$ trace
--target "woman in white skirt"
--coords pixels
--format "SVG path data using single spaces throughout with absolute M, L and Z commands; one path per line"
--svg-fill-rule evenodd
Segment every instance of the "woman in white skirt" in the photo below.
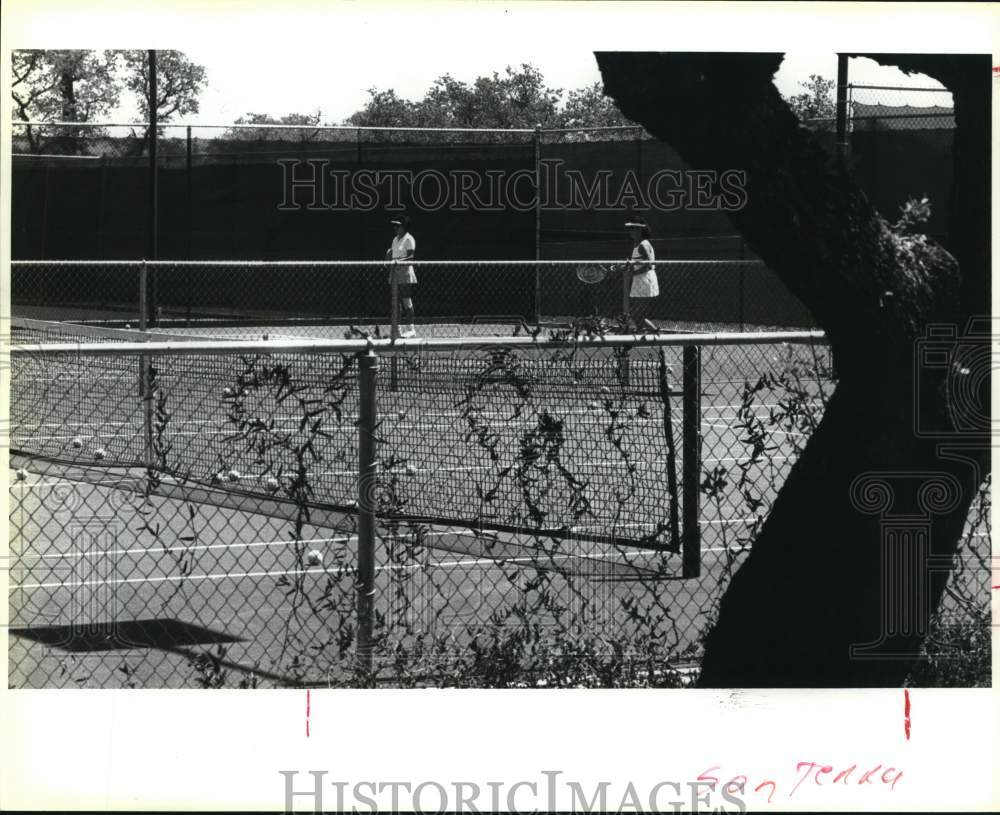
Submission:
M 631 218 L 624 224 L 633 244 L 630 258 L 624 265 L 624 273 L 631 273 L 631 283 L 629 303 L 631 321 L 637 330 L 658 330 L 647 318 L 655 299 L 659 294 L 658 280 L 655 268 L 655 254 L 649 239 L 651 235 L 649 227 L 642 218 Z
M 411 287 L 418 282 L 412 265 L 395 263 L 390 271 L 389 283 L 390 287 L 394 279 L 398 287 L 399 301 L 402 313 L 409 325 L 400 332 L 400 337 L 406 338 L 415 336 L 414 317 L 414 310 Z M 386 260 L 402 261 L 411 260 L 415 258 L 415 240 L 408 230 L 409 218 L 404 215 L 391 219 L 395 234 L 390 248 L 386 253 Z

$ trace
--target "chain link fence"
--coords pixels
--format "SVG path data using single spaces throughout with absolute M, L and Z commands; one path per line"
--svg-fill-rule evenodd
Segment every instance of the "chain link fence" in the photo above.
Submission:
M 633 126 L 568 130 L 489 130 L 257 125 L 189 126 L 166 124 L 157 128 L 157 258 L 274 258 L 363 260 L 381 256 L 386 239 L 384 210 L 405 207 L 414 217 L 424 257 L 446 259 L 533 258 L 562 259 L 614 257 L 624 250 L 623 215 L 629 207 L 648 212 L 659 256 L 674 259 L 753 259 L 721 206 L 689 205 L 694 192 L 686 165 L 672 149 Z M 153 257 L 147 246 L 151 229 L 148 200 L 150 135 L 144 125 L 13 122 L 13 255 L 23 259 L 85 259 Z M 678 173 L 672 183 L 655 185 L 654 172 L 665 168 Z M 295 181 L 327 174 L 312 190 Z
M 56 322 L 67 321 L 135 329 L 145 317 L 150 327 L 261 339 L 262 335 L 341 337 L 352 326 L 391 335 L 410 315 L 399 307 L 402 298 L 411 297 L 415 330 L 427 336 L 509 335 L 513 330 L 533 331 L 542 326 L 568 326 L 582 319 L 602 319 L 610 323 L 627 318 L 636 304 L 629 299 L 630 268 L 622 259 L 606 261 L 571 261 L 255 262 L 229 261 L 180 262 L 14 261 L 11 268 L 11 300 L 13 317 Z M 644 316 L 659 328 L 694 332 L 812 326 L 811 314 L 760 261 L 665 261 L 655 262 L 660 295 L 643 302 Z M 581 281 L 580 270 L 599 268 L 605 277 L 594 284 Z M 411 266 L 417 282 L 404 291 L 400 272 Z
M 947 247 L 949 230 L 948 213 L 952 192 L 952 150 L 955 128 L 954 110 L 950 92 L 943 88 L 911 88 L 850 84 L 848 88 L 848 132 L 849 152 L 854 173 L 879 210 L 892 222 L 908 200 L 927 198 L 930 203 L 930 219 L 926 226 L 927 234 Z
M 703 337 L 615 335 L 589 323 L 536 336 L 455 340 L 384 340 L 128 343 L 128 331 L 80 345 L 67 324 L 54 336 L 28 322 L 14 325 L 12 363 L 10 684 L 15 687 L 186 687 L 339 686 L 620 687 L 684 685 L 696 674 L 703 638 L 729 580 L 749 549 L 791 465 L 817 423 L 834 384 L 828 349 L 819 333 Z M 939 625 L 974 627 L 989 610 L 989 485 L 985 485 L 962 544 Z

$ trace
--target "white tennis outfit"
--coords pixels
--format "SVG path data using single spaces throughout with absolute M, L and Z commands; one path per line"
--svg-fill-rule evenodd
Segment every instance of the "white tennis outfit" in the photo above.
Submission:
M 415 239 L 407 232 L 401 237 L 394 237 L 391 246 L 391 257 L 395 260 L 405 259 L 410 251 L 415 252 Z M 393 274 L 397 283 L 406 284 L 414 284 L 418 282 L 412 265 L 406 266 L 400 266 L 393 267 L 390 273 L 389 281 L 391 284 Z
M 630 296 L 639 298 L 654 297 L 659 295 L 658 279 L 655 270 L 655 254 L 651 244 L 647 239 L 632 249 L 631 260 L 648 261 L 651 267 L 643 273 L 632 277 Z

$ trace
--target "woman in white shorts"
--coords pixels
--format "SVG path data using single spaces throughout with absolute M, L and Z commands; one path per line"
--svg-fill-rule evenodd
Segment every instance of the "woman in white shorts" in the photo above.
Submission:
M 655 254 L 649 239 L 651 235 L 649 227 L 642 218 L 631 218 L 626 222 L 625 227 L 632 241 L 633 246 L 630 258 L 624 265 L 625 274 L 631 272 L 631 284 L 629 300 L 630 316 L 636 330 L 658 330 L 647 318 L 655 299 L 659 294 L 658 280 L 655 268 Z
M 411 287 L 418 282 L 412 265 L 396 263 L 391 267 L 389 281 L 390 287 L 394 279 L 397 284 L 402 313 L 409 325 L 399 333 L 401 337 L 412 337 L 416 335 L 414 324 L 414 311 Z M 391 219 L 395 234 L 390 248 L 386 253 L 386 260 L 402 261 L 415 259 L 415 240 L 408 230 L 409 218 L 404 215 Z

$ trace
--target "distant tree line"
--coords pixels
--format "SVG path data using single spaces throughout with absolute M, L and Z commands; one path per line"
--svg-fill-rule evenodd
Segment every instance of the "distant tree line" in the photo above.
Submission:
M 623 116 L 599 83 L 568 91 L 548 86 L 541 72 L 529 63 L 464 82 L 448 74 L 438 77 L 417 102 L 400 97 L 394 89 L 370 88 L 365 106 L 340 122 L 324 121 L 322 111 L 281 115 L 251 111 L 235 120 L 222 139 L 259 141 L 303 137 L 303 132 L 261 128 L 241 129 L 240 124 L 298 126 L 306 130 L 328 123 L 359 127 L 440 128 L 525 128 L 562 129 L 629 126 L 635 124 Z M 132 96 L 143 120 L 148 120 L 148 53 L 143 50 L 22 50 L 13 52 L 12 96 L 14 117 L 23 121 L 48 121 L 91 122 L 109 116 L 127 96 Z M 206 69 L 176 51 L 158 51 L 157 116 L 161 123 L 199 112 L 199 98 L 207 83 Z M 834 82 L 813 74 L 800 93 L 786 100 L 802 121 L 834 116 Z

